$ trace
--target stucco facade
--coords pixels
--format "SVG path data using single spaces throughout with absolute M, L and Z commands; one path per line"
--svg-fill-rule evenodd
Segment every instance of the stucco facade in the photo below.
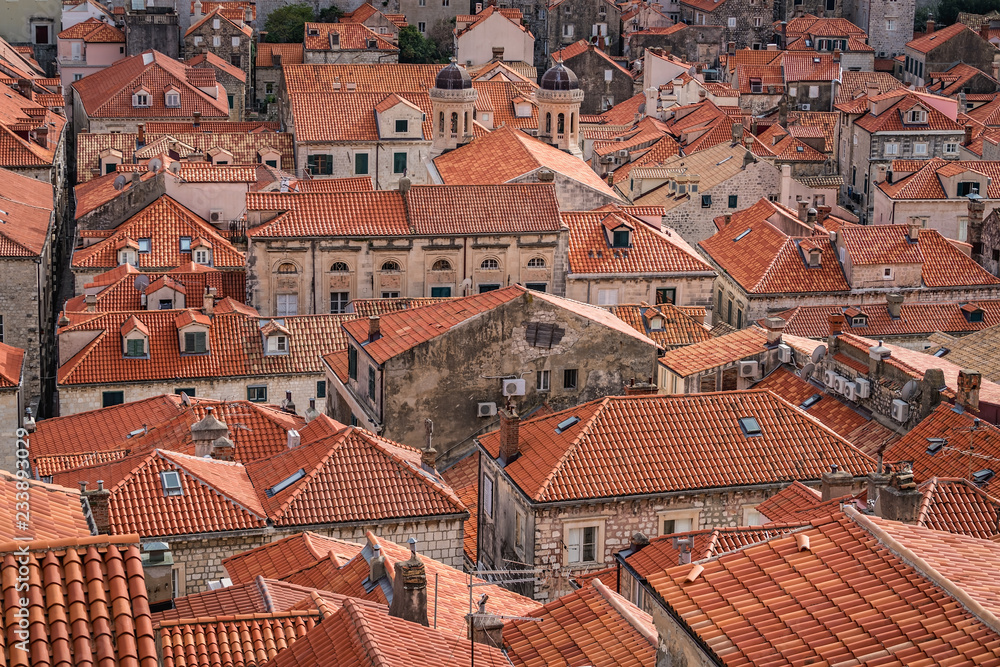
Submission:
M 71 83 L 77 80 L 101 70 L 125 57 L 125 50 L 124 43 L 97 43 L 87 44 L 80 40 L 70 40 L 58 39 L 58 54 L 61 85 L 64 91 L 69 92 Z
M 455 40 L 457 45 L 456 56 L 457 61 L 467 66 L 483 65 L 492 61 L 494 57 L 493 49 L 503 49 L 502 56 L 503 60 L 533 63 L 535 39 L 532 34 L 498 12 L 492 14 L 466 30 L 459 29 Z

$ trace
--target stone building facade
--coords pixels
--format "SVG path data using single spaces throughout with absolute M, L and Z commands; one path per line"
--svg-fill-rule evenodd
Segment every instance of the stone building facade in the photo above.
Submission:
M 130 57 L 151 50 L 157 51 L 175 60 L 180 56 L 181 35 L 176 10 L 170 6 L 145 6 L 145 2 L 140 2 L 142 9 L 136 9 L 132 7 L 126 8 L 124 20 L 126 40 L 126 56 Z
M 981 266 L 993 275 L 1000 276 L 1000 209 L 994 208 L 984 217 L 982 203 L 973 201 L 969 205 L 969 242 L 972 246 L 971 251 L 972 258 Z
M 843 0 L 843 16 L 868 34 L 868 43 L 874 50 L 876 58 L 882 59 L 891 58 L 904 53 L 905 45 L 913 39 L 913 30 L 915 10 L 915 0 Z
M 844 0 L 774 0 L 774 22 L 790 21 L 797 16 L 808 14 L 822 18 L 838 18 L 843 17 L 844 6 Z
M 589 45 L 586 49 L 565 59 L 564 64 L 577 75 L 584 97 L 580 107 L 580 114 L 599 114 L 632 97 L 635 93 L 635 83 L 631 74 L 600 51 L 594 45 Z
M 541 13 L 545 14 L 544 34 L 531 28 L 536 37 L 535 45 L 536 65 L 540 71 L 546 67 L 550 54 L 583 39 L 595 44 L 613 56 L 621 53 L 621 9 L 609 0 L 562 0 L 548 6 L 547 10 L 540 7 L 529 13 L 522 9 L 526 16 L 537 16 Z M 539 34 L 547 35 L 547 39 L 540 39 Z
M 243 71 L 245 75 L 244 81 L 248 84 L 251 80 L 252 63 L 251 54 L 253 39 L 253 32 L 245 23 L 232 20 L 223 15 L 220 8 L 210 14 L 202 17 L 197 16 L 193 17 L 194 22 L 184 36 L 184 59 L 189 60 L 202 53 L 211 52 L 227 63 Z M 200 3 L 196 2 L 196 12 L 200 11 Z
M 997 49 L 977 33 L 963 24 L 957 23 L 938 31 L 934 30 L 933 21 L 928 21 L 928 31 L 925 36 L 914 40 L 904 47 L 905 60 L 903 70 L 903 83 L 924 86 L 930 79 L 930 73 L 949 70 L 954 64 L 961 62 L 991 75 Z M 940 37 L 934 43 L 927 43 L 936 34 Z
M 679 24 L 667 29 L 650 29 L 633 32 L 628 37 L 628 52 L 633 59 L 643 57 L 644 51 L 651 48 L 663 50 L 691 63 L 702 63 L 711 68 L 716 67 L 724 44 L 723 36 L 726 28 L 722 26 L 701 25 L 697 26 L 688 26 Z
M 705 26 L 720 26 L 724 28 L 722 38 L 728 50 L 749 48 L 761 49 L 773 41 L 774 32 L 773 21 L 774 12 L 772 0 L 725 0 L 725 2 L 715 2 L 711 0 L 680 0 L 680 20 L 692 27 Z

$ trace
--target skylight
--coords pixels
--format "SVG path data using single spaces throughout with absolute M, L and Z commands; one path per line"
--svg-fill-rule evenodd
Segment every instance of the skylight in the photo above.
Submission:
M 751 228 L 747 228 L 747 229 L 738 235 L 734 240 L 734 242 L 738 242 L 744 238 L 752 231 Z
M 276 495 L 298 481 L 304 478 L 306 473 L 304 469 L 300 469 L 290 476 L 272 487 L 268 488 L 265 495 L 269 498 Z
M 927 454 L 932 456 L 940 452 L 947 443 L 947 440 L 943 438 L 926 438 L 929 444 L 926 450 Z
M 995 473 L 992 469 L 982 469 L 972 474 L 973 481 L 978 485 L 983 485 L 990 481 L 994 477 Z
M 746 437 L 756 437 L 762 435 L 762 431 L 757 420 L 753 417 L 743 417 L 738 420 L 741 429 Z
M 161 480 L 163 491 L 165 496 L 179 496 L 183 495 L 180 476 L 178 472 L 173 470 L 169 470 L 161 472 Z
M 807 409 L 819 402 L 822 398 L 822 394 L 816 393 L 818 394 L 814 394 L 808 398 L 800 405 L 800 409 Z
M 933 354 L 934 357 L 938 357 L 939 358 L 945 356 L 950 350 L 947 348 L 942 347 Z
M 566 419 L 559 423 L 554 431 L 558 434 L 561 434 L 579 422 L 581 418 L 574 416 Z

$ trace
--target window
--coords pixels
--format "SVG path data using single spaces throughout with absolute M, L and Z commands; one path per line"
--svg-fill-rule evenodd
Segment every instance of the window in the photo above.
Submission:
M 139 253 L 143 254 L 150 253 L 151 249 L 151 238 L 139 238 L 138 241 L 139 249 Z
M 165 94 L 165 106 L 172 108 L 180 107 L 180 95 L 176 92 L 172 91 Z
M 344 262 L 334 262 L 331 266 L 331 272 L 338 273 L 345 273 L 350 271 L 348 265 Z
M 609 69 L 605 69 L 604 72 L 604 78 L 606 82 L 611 82 L 613 79 L 613 70 Z
M 701 197 L 701 208 L 710 208 L 712 204 L 712 199 L 711 195 L 707 195 L 703 194 Z
M 743 313 L 742 309 L 738 309 L 737 312 L 736 328 L 741 330 L 743 322 Z
M 614 288 L 608 288 L 606 289 L 598 289 L 598 305 L 614 305 L 618 303 L 618 289 Z
M 179 472 L 174 470 L 162 471 L 160 475 L 164 496 L 179 496 L 183 495 L 183 490 L 180 477 Z
M 381 270 L 385 272 L 397 272 L 401 270 L 399 263 L 393 260 L 388 260 L 382 264 Z
M 884 151 L 886 155 L 898 155 L 898 147 L 899 147 L 897 143 L 887 143 L 884 147 Z
M 886 31 L 895 31 L 896 29 L 896 21 L 893 19 L 887 19 L 886 22 Z
M 37 44 L 46 45 L 50 43 L 50 32 L 51 26 L 48 24 L 34 24 L 34 43 Z
M 184 347 L 183 352 L 187 354 L 198 354 L 207 352 L 206 332 L 201 331 L 199 332 L 184 332 Z
M 544 258 L 537 257 L 529 259 L 527 266 L 529 268 L 545 268 L 546 262 Z
M 247 400 L 253 402 L 267 402 L 267 385 L 252 385 L 247 387 Z
M 333 162 L 332 155 L 316 154 L 307 156 L 307 169 L 311 175 L 333 175 Z
M 944 147 L 944 153 L 949 154 L 953 154 L 958 152 L 958 143 L 946 143 Z
M 480 268 L 483 270 L 499 270 L 499 264 L 498 260 L 494 259 L 484 259 L 481 263 Z
M 219 36 L 213 36 L 213 47 L 220 47 L 221 45 L 221 37 Z
M 698 511 L 673 511 L 669 512 L 664 512 L 659 515 L 661 531 L 660 535 L 670 535 L 676 533 L 680 533 L 689 532 L 697 528 L 699 515 Z
M 536 372 L 536 387 L 537 391 L 550 391 L 550 370 L 540 370 Z
M 408 130 L 408 119 L 396 119 L 394 124 L 396 133 L 406 133 Z
M 349 379 L 353 380 L 357 380 L 358 355 L 355 347 L 348 347 L 348 371 Z
M 890 267 L 884 267 L 883 272 L 883 280 L 891 280 L 893 277 L 893 269 Z
M 916 108 L 910 110 L 907 114 L 907 122 L 910 123 L 917 123 L 915 124 L 925 123 L 927 119 L 927 112 L 922 109 Z
M 235 36 L 231 38 L 231 46 L 234 48 L 238 48 L 240 45 L 240 38 L 237 36 Z
M 484 514 L 492 519 L 493 516 L 493 507 L 494 485 L 492 478 L 485 475 L 483 476 L 482 493 L 482 501 Z
M 748 437 L 757 437 L 762 435 L 762 431 L 757 420 L 753 417 L 743 417 L 738 419 L 738 422 L 742 432 Z
M 283 354 L 288 352 L 288 340 L 287 336 L 280 335 L 282 336 L 275 336 L 269 337 L 268 343 L 269 351 L 274 353 Z
M 145 338 L 139 338 L 137 339 L 126 339 L 126 348 L 125 357 L 145 357 Z
M 819 86 L 809 86 L 809 98 L 814 99 L 820 97 Z
M 728 27 L 732 29 L 736 28 L 737 26 L 737 19 L 734 17 L 729 17 L 728 20 Z
M 195 251 L 194 254 L 193 259 L 195 263 L 203 265 L 208 265 L 210 262 L 210 255 L 208 250 L 203 248 Z
M 375 367 L 369 366 L 368 371 L 368 396 L 373 402 L 375 399 L 376 375 Z
M 418 31 L 422 33 L 426 33 L 426 24 L 423 22 L 418 22 Z M 425 6 L 425 4 L 426 0 L 420 0 L 421 4 L 421 6 Z
M 272 487 L 266 489 L 265 493 L 267 498 L 271 498 L 285 490 L 305 477 L 306 475 L 305 469 L 301 468 Z
M 756 505 L 751 506 L 743 506 L 743 518 L 741 526 L 761 526 L 764 522 L 763 514 L 762 516 L 756 509 Z
M 913 151 L 914 155 L 927 155 L 927 147 L 928 147 L 927 143 L 915 143 L 913 146 Z
M 191 240 L 192 240 L 190 236 L 183 236 L 179 238 L 179 252 L 190 252 L 191 248 Z
M 394 299 L 400 297 L 400 291 L 381 291 L 381 298 L 386 299 Z
M 851 322 L 851 327 L 862 327 L 866 326 L 867 318 L 864 316 L 855 316 L 857 317 L 852 317 Z
M 630 231 L 627 229 L 619 229 L 613 231 L 612 238 L 612 248 L 626 248 L 630 247 Z
M 124 403 L 124 391 L 106 391 L 102 393 L 102 407 L 109 407 L 122 404 Z
M 526 528 L 526 517 L 521 511 L 515 511 L 515 548 L 521 550 L 524 548 Z
M 451 286 L 446 286 L 444 287 L 431 287 L 431 298 L 444 298 L 451 297 Z
M 566 546 L 567 550 L 567 561 L 571 564 L 593 563 L 597 561 L 597 547 L 600 526 L 595 525 L 569 528 L 567 532 Z
M 277 273 L 286 275 L 293 274 L 297 274 L 297 269 L 295 265 L 289 262 L 284 262 L 277 267 Z
M 563 388 L 565 389 L 576 389 L 578 380 L 578 369 L 564 369 Z
M 967 196 L 971 194 L 979 194 L 979 183 L 974 181 L 964 181 L 957 184 L 957 196 Z
M 201 45 L 203 40 L 202 36 L 197 36 L 197 35 L 193 37 L 194 44 L 195 46 L 199 46 Z
M 297 294 L 278 294 L 276 297 L 276 317 L 294 316 L 298 314 L 297 302 L 298 298 Z
M 349 302 L 349 292 L 330 292 L 330 313 L 342 313 L 346 312 L 346 309 Z
M 574 24 L 563 24 L 563 37 L 569 38 L 573 37 L 574 33 Z M 571 9 L 568 4 L 565 9 Z
M 265 85 L 265 93 L 271 95 L 269 94 L 273 94 L 274 90 L 274 83 L 272 82 L 267 82 Z
M 546 292 L 547 283 L 542 283 L 528 282 L 530 283 L 525 283 L 525 287 L 529 290 L 540 292 Z
M 754 27 L 758 28 L 762 26 L 762 18 L 760 17 L 756 17 L 753 19 L 753 23 Z
M 657 305 L 662 304 L 672 304 L 676 303 L 676 288 L 657 288 L 655 295 L 655 302 Z
M 737 208 L 738 204 L 738 195 L 728 195 L 728 208 Z
M 319 380 L 316 384 L 316 398 L 326 398 L 326 380 Z
M 161 310 L 168 310 L 173 308 L 173 299 L 160 299 L 157 307 Z
M 354 154 L 354 175 L 368 175 L 369 171 L 369 157 L 368 153 L 363 153 L 359 152 Z
M 500 288 L 500 284 L 480 284 L 478 289 L 480 294 L 496 290 Z
M 432 271 L 449 271 L 453 269 L 449 261 L 444 259 L 436 260 L 432 266 Z
M 149 107 L 149 95 L 144 91 L 135 93 L 133 97 L 133 107 Z
M 405 175 L 407 170 L 407 153 L 403 152 L 397 152 L 393 154 L 393 174 L 401 174 Z
M 788 90 L 788 95 L 791 97 L 796 97 L 798 92 L 796 86 L 790 86 Z

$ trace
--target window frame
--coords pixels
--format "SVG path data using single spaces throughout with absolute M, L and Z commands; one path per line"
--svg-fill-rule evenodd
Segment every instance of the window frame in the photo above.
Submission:
M 699 530 L 700 526 L 700 518 L 701 510 L 694 508 L 687 508 L 683 509 L 674 509 L 661 511 L 657 513 L 657 528 L 659 536 L 667 535 L 679 532 L 689 532 Z M 671 532 L 666 532 L 665 521 L 686 521 L 691 521 L 691 527 L 685 531 L 681 531 L 675 530 Z
M 246 390 L 247 400 L 251 402 L 260 403 L 267 403 L 267 385 L 254 384 L 256 385 L 247 385 Z
M 182 354 L 189 355 L 205 354 L 209 352 L 208 343 L 208 334 L 204 331 L 185 331 L 183 334 L 184 346 L 183 344 Z M 203 349 L 198 349 L 200 347 Z
M 549 392 L 551 389 L 551 373 L 548 369 L 536 370 L 536 391 L 541 392 Z
M 482 476 L 481 494 L 481 500 L 483 507 L 483 514 L 492 520 L 494 517 L 495 483 L 492 477 L 484 472 Z
M 330 291 L 330 313 L 335 314 L 345 313 L 349 303 L 350 303 L 350 291 Z
M 563 564 L 568 567 L 586 567 L 604 562 L 605 540 L 605 528 L 606 520 L 603 516 L 563 522 L 562 530 Z M 584 531 L 588 528 L 594 528 L 594 560 L 584 560 Z M 572 536 L 574 530 L 580 530 L 580 542 L 577 547 L 580 551 L 578 560 L 571 560 Z
M 125 403 L 123 390 L 102 391 L 102 407 L 111 407 L 116 405 L 120 405 Z
M 577 389 L 579 381 L 579 369 L 575 368 L 568 368 L 563 370 L 563 389 Z
M 348 346 L 348 374 L 349 380 L 357 381 L 358 377 L 358 354 L 356 348 L 352 346 Z

